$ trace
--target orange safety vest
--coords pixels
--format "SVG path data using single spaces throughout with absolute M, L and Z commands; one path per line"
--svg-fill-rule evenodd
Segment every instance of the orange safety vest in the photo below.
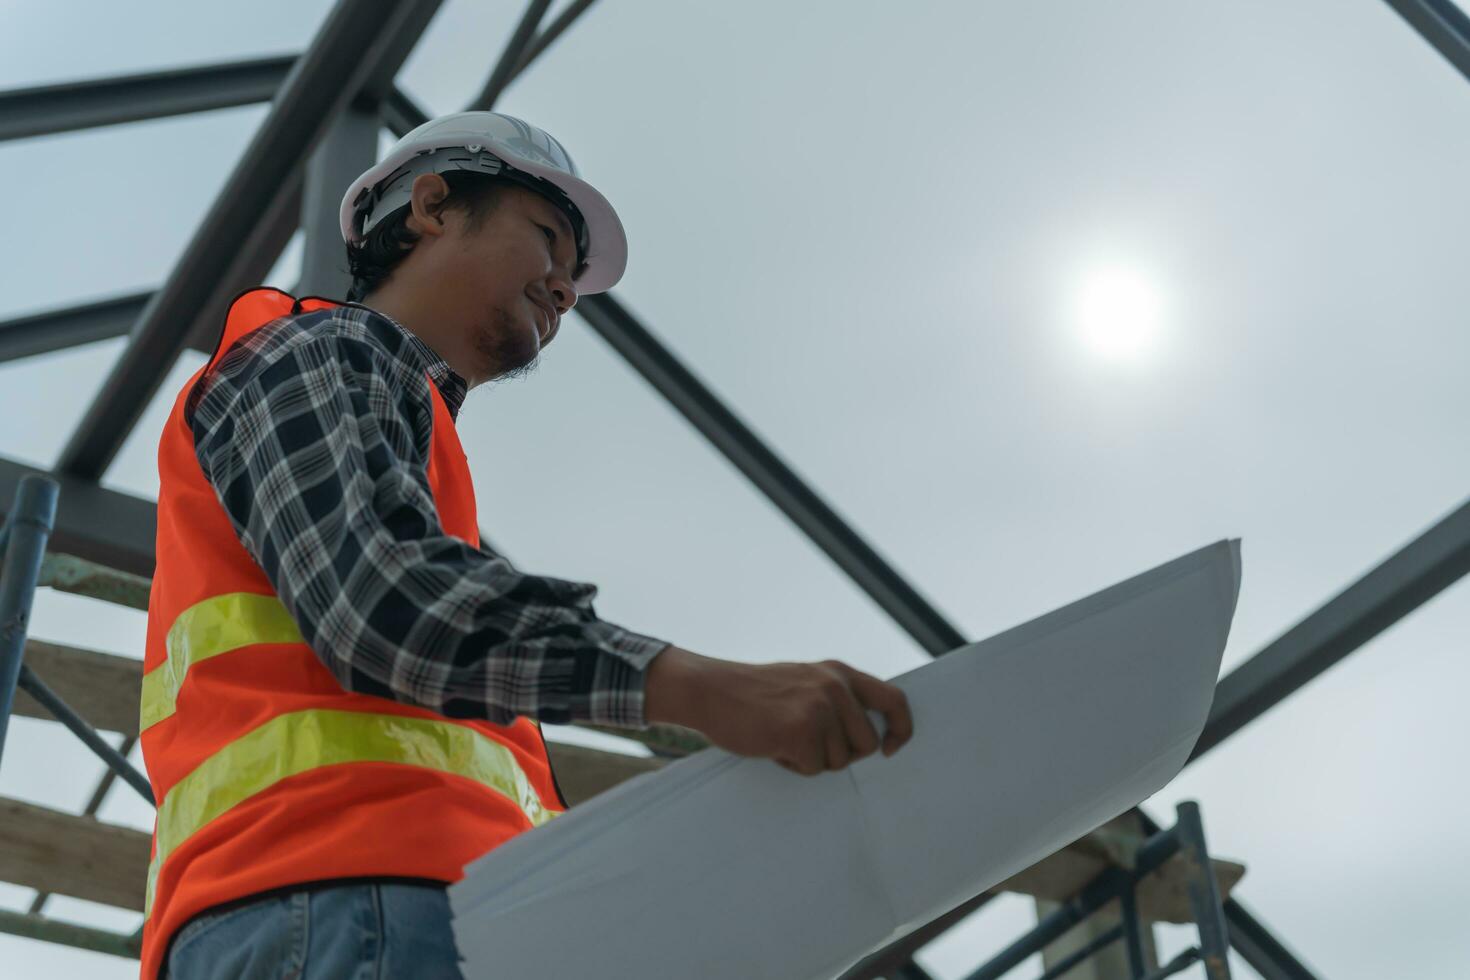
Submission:
M 158 807 L 145 902 L 141 976 L 157 977 L 170 936 L 190 917 L 214 905 L 274 888 L 335 878 L 397 876 L 456 881 L 469 861 L 564 810 L 538 726 L 524 716 L 507 725 L 455 719 L 389 699 L 346 691 L 307 644 L 261 568 L 243 547 L 199 464 L 184 408 L 192 387 L 238 339 L 282 316 L 340 305 L 324 299 L 297 300 L 276 290 L 255 289 L 235 299 L 214 357 L 180 392 L 160 440 L 157 565 L 150 598 L 140 724 L 143 752 Z M 433 431 L 427 477 L 445 532 L 477 546 L 479 535 L 471 477 L 452 418 L 436 386 L 426 378 L 433 404 Z

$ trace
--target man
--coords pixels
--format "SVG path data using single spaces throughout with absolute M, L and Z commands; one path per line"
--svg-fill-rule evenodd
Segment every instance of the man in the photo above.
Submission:
M 625 268 L 626 242 L 616 214 L 549 134 L 511 117 L 489 112 L 448 115 L 415 129 L 347 191 L 342 214 L 355 302 L 292 298 L 272 289 L 250 290 L 232 304 L 215 356 L 180 393 L 161 440 L 158 561 L 150 607 L 140 736 L 159 808 L 148 881 L 143 977 L 460 977 L 444 888 L 471 859 L 564 810 L 537 722 L 586 722 L 634 728 L 661 721 L 689 726 L 732 753 L 769 758 L 803 775 L 841 768 L 879 748 L 892 755 L 912 733 L 907 705 L 899 689 L 839 663 L 749 665 L 708 658 L 597 619 L 592 586 L 523 573 L 479 545 L 474 494 L 453 421 L 469 387 L 524 372 L 552 340 L 579 293 L 610 289 Z M 882 740 L 864 709 L 885 716 Z

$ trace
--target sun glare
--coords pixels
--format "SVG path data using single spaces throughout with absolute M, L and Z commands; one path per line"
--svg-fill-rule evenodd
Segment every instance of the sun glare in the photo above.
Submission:
M 1083 340 L 1094 354 L 1111 361 L 1134 362 L 1145 360 L 1158 345 L 1162 328 L 1163 300 L 1155 283 L 1137 270 L 1124 267 L 1108 267 L 1093 270 L 1083 281 L 1077 295 L 1077 316 Z

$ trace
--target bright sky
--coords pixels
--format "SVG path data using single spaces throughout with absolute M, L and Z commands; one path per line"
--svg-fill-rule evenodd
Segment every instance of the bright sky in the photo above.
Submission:
M 856 2 L 689 4 L 602 0 L 498 105 L 552 131 L 620 210 L 633 248 L 619 296 L 970 637 L 981 638 L 1221 536 L 1243 537 L 1245 581 L 1226 664 L 1234 666 L 1457 505 L 1470 493 L 1465 272 L 1470 265 L 1470 86 L 1379 0 L 1152 0 L 895 4 Z M 919 664 L 923 655 L 604 345 L 574 318 L 529 379 L 472 395 L 461 422 L 489 535 L 524 567 L 601 584 L 604 617 L 715 656 L 751 661 L 838 658 L 886 676 Z M 1249 865 L 1238 895 L 1325 978 L 1463 978 L 1470 955 L 1461 884 L 1470 861 L 1470 795 L 1462 778 L 1470 587 L 1462 581 L 1183 774 L 1148 806 L 1164 818 L 1179 798 L 1199 799 L 1214 850 Z M 265 111 L 257 107 L 0 145 L 0 180 L 10 191 L 2 318 L 155 286 L 163 279 Z M 3 2 L 0 89 L 299 51 L 329 8 L 323 0 L 130 4 Z M 119 340 L 0 366 L 0 454 L 42 465 L 52 462 L 121 347 Z M 483 82 L 520 8 L 449 0 L 401 75 L 402 86 L 434 112 L 456 111 Z M 79 811 L 102 768 L 59 726 L 19 718 L 11 722 L 0 793 Z M 47 594 L 34 615 L 34 635 L 141 657 L 142 615 Z M 1030 903 L 1005 899 L 920 958 L 940 978 L 959 978 L 1030 925 Z M 16 976 L 134 976 L 126 961 L 0 937 L 0 958 Z M 152 453 L 166 400 L 199 361 L 184 358 L 106 480 L 136 494 L 156 493 Z M 137 917 L 58 898 L 50 913 L 129 930 Z M 119 786 L 101 816 L 147 828 L 152 814 Z M 1193 941 L 1189 929 L 1166 929 L 1165 956 Z M 24 909 L 31 893 L 4 886 L 0 903 Z M 276 271 L 278 285 L 294 281 L 294 250 Z

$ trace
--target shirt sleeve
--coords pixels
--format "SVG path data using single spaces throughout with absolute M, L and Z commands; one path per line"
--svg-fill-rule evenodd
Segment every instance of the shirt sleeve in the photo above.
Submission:
M 522 573 L 506 560 L 448 535 L 441 527 L 426 475 L 433 414 L 427 391 L 405 391 L 404 369 L 369 341 L 324 335 L 300 342 L 240 385 L 215 384 L 199 393 L 191 420 L 198 459 L 246 549 L 259 563 L 308 643 L 345 688 L 428 708 L 445 715 L 507 723 L 520 714 L 551 724 L 578 721 L 621 727 L 644 727 L 645 668 L 667 644 L 600 621 L 592 608 L 595 586 Z

